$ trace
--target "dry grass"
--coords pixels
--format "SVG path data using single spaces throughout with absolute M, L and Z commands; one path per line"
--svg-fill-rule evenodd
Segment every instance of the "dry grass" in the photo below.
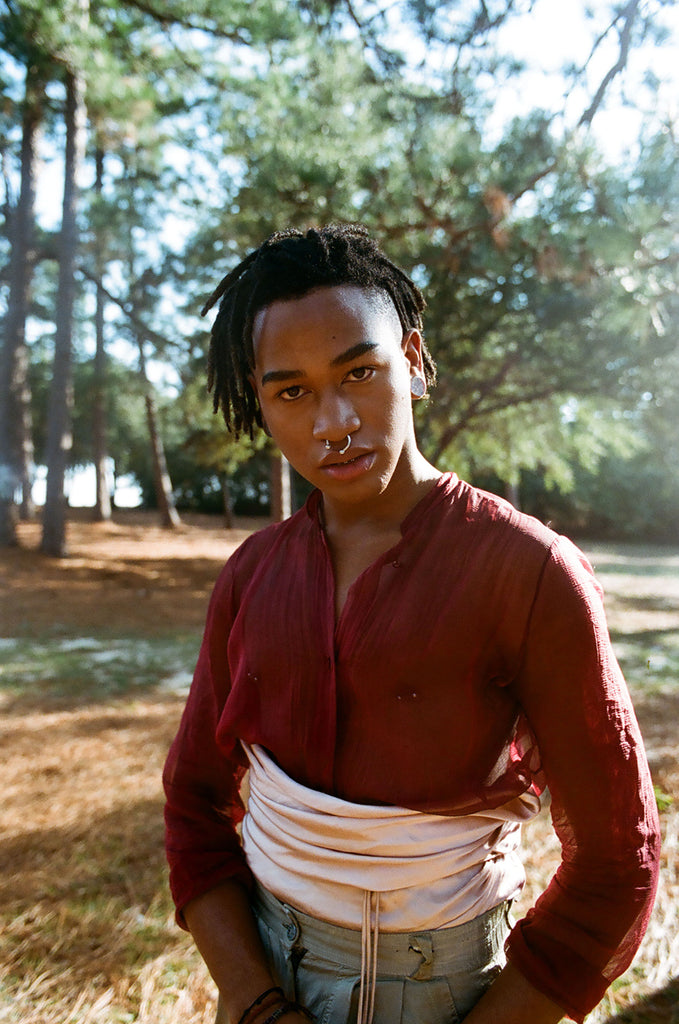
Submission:
M 214 989 L 188 937 L 175 926 L 165 878 L 160 771 L 184 698 L 146 675 L 143 689 L 103 689 L 90 652 L 50 675 L 43 657 L 40 678 L 19 673 L 20 658 L 31 659 L 31 647 L 19 647 L 3 657 L 19 675 L 13 680 L 2 674 L 3 650 L 0 646 L 0 695 L 4 695 L 0 740 L 3 752 L 3 798 L 0 815 L 0 1021 L 15 1024 L 200 1024 L 214 1020 Z M 125 637 L 153 637 L 171 653 L 178 622 L 194 633 L 197 644 L 210 586 L 225 556 L 243 532 L 228 535 L 213 523 L 194 523 L 178 535 L 167 535 L 136 515 L 105 527 L 82 524 L 73 527 L 72 556 L 65 564 L 43 559 L 30 550 L 36 539 L 35 529 L 24 530 L 24 550 L 0 556 L 0 619 L 4 636 L 45 637 L 111 637 L 117 628 Z M 665 667 L 672 661 L 679 616 L 679 553 L 666 552 L 651 565 L 641 553 L 600 549 L 594 553 L 608 591 L 613 634 L 627 647 L 628 669 L 657 785 L 672 799 L 663 810 L 664 851 L 660 893 L 648 933 L 633 967 L 589 1019 L 590 1024 L 678 1024 L 679 991 L 670 984 L 679 976 L 679 738 L 676 733 L 679 693 Z M 525 854 L 530 879 L 521 903 L 527 907 L 552 874 L 559 855 L 546 813 L 526 831 Z M 634 571 L 620 572 L 623 555 Z M 76 670 L 88 678 L 70 679 Z

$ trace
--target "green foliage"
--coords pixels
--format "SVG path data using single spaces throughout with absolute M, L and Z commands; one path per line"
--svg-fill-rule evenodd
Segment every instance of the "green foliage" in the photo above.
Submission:
M 674 801 L 672 796 L 664 791 L 657 783 L 654 787 L 654 792 L 659 813 L 664 813 L 670 809 Z
M 217 7 L 206 0 L 132 3 L 111 0 L 91 7 L 88 25 L 76 20 L 76 0 L 47 5 L 31 0 L 7 6 L 0 18 L 0 45 L 17 62 L 40 58 L 52 86 L 69 63 L 84 71 L 90 122 L 89 151 L 105 155 L 102 189 L 83 195 L 83 295 L 79 311 L 82 344 L 91 351 L 92 282 L 102 276 L 107 290 L 106 343 L 116 345 L 109 376 L 110 446 L 118 466 L 148 479 L 142 390 L 132 369 L 140 360 L 166 373 L 158 387 L 168 455 L 180 500 L 192 507 L 218 502 L 223 479 L 255 473 L 265 440 L 236 444 L 227 439 L 201 394 L 206 327 L 195 320 L 204 298 L 227 269 L 274 228 L 340 219 L 364 221 L 427 294 L 426 339 L 440 366 L 440 384 L 428 405 L 418 408 L 418 430 L 424 450 L 443 468 L 542 495 L 545 504 L 569 505 L 578 522 L 585 502 L 604 530 L 606 501 L 638 529 L 668 529 L 679 464 L 671 425 L 677 408 L 679 165 L 676 130 L 668 115 L 648 114 L 636 149 L 616 168 L 604 161 L 588 128 L 606 97 L 593 99 L 576 131 L 562 112 L 538 104 L 501 125 L 493 117 L 496 97 L 521 82 L 522 63 L 501 47 L 501 30 L 516 14 L 511 0 L 475 5 L 417 0 L 390 7 L 374 0 L 287 3 L 243 0 Z M 76 366 L 75 462 L 87 459 L 93 371 Z M 665 3 L 655 0 L 628 25 L 635 48 L 649 39 L 666 46 Z M 592 15 L 592 39 L 614 38 L 634 12 L 601 5 Z M 48 322 L 53 315 L 53 278 L 43 262 L 38 268 L 32 312 Z M 625 488 L 632 478 L 658 497 L 652 513 L 632 515 Z M 44 345 L 35 344 L 35 428 L 40 445 Z M 11 138 L 6 159 L 16 160 L 20 110 L 14 102 L 1 111 Z M 572 67 L 568 81 L 584 90 L 587 69 Z M 51 262 L 54 240 L 42 237 L 42 256 Z M 637 103 L 648 105 L 649 82 L 639 86 Z M 51 109 L 60 110 L 61 92 L 49 89 Z

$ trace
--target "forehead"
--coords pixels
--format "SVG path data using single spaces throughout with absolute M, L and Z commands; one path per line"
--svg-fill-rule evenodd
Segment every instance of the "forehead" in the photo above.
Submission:
M 388 293 L 378 289 L 364 289 L 354 285 L 341 285 L 314 289 L 300 298 L 275 301 L 257 312 L 253 326 L 253 342 L 255 361 L 272 350 L 296 346 L 301 342 L 313 342 L 320 347 L 325 342 L 341 341 L 349 335 L 368 334 L 375 339 L 393 337 L 400 341 L 403 332 L 396 309 Z

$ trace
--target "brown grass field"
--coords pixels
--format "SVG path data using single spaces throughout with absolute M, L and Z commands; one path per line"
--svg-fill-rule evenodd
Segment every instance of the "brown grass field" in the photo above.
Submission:
M 214 1021 L 215 991 L 187 936 L 174 925 L 165 876 L 160 771 L 182 708 L 191 663 L 197 652 L 209 591 L 222 563 L 254 524 L 226 532 L 216 520 L 194 517 L 177 532 L 161 531 L 151 513 L 119 512 L 113 524 L 91 524 L 81 512 L 69 525 L 70 557 L 59 562 L 37 554 L 39 531 L 36 524 L 21 524 L 20 548 L 0 552 L 0 720 L 4 778 L 0 817 L 0 1024 L 195 1024 Z M 633 693 L 659 796 L 664 840 L 661 887 L 651 924 L 635 963 L 588 1019 L 588 1024 L 679 1024 L 679 582 L 679 549 L 584 544 L 606 589 L 610 628 Z M 529 878 L 519 910 L 528 906 L 552 874 L 559 852 L 545 811 L 524 833 L 525 860 Z

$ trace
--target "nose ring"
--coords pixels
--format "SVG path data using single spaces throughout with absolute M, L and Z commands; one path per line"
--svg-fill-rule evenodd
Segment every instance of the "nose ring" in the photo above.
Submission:
M 346 436 L 346 443 L 343 448 L 338 449 L 338 454 L 342 455 L 346 453 L 351 445 L 351 437 L 348 433 Z M 324 443 L 326 450 L 331 450 L 332 446 L 332 442 L 327 438 Z

